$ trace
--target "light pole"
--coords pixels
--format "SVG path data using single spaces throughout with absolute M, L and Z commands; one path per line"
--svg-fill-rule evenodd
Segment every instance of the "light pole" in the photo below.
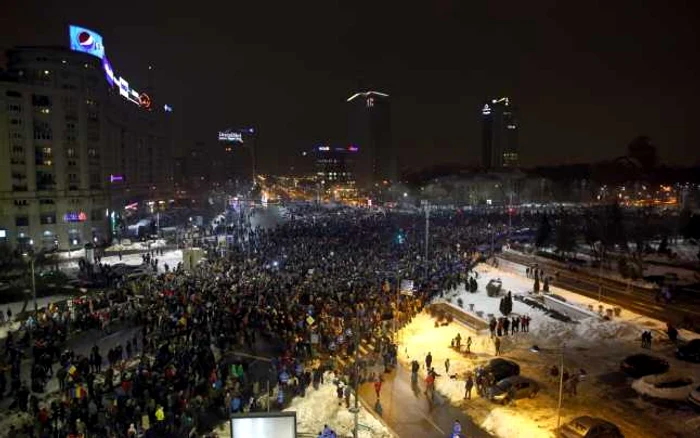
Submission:
M 354 391 L 355 395 L 354 406 L 351 410 L 354 416 L 353 434 L 353 438 L 358 438 L 359 420 L 359 346 L 360 342 L 359 329 L 359 308 L 356 307 L 354 341 L 354 363 L 354 367 L 355 371 L 354 376 Z
M 425 273 L 427 281 L 429 270 L 428 260 L 429 242 L 429 232 L 430 210 L 430 206 L 427 200 L 423 202 L 425 210 L 425 245 L 424 243 L 425 249 L 425 263 L 426 269 L 425 267 L 426 273 Z
M 558 349 L 551 351 L 544 350 L 540 349 L 537 345 L 533 345 L 530 349 L 531 352 L 536 353 L 541 353 L 556 354 L 560 357 L 559 372 L 559 389 L 557 411 L 557 423 L 556 430 L 558 431 L 560 427 L 561 419 L 561 411 L 563 396 L 564 370 L 564 352 L 565 346 L 562 344 Z
M 400 283 L 401 281 L 399 268 L 397 266 L 396 275 L 396 284 L 395 307 L 395 311 L 393 317 L 393 323 L 394 341 L 398 343 L 398 315 L 399 311 L 400 289 Z
M 33 249 L 30 249 L 27 253 L 23 253 L 23 256 L 27 257 L 29 262 L 30 267 L 31 283 L 32 296 L 34 309 L 34 316 L 35 324 L 38 324 L 38 307 L 36 293 L 35 270 L 35 255 Z M 30 342 L 31 340 L 33 328 L 29 329 Z

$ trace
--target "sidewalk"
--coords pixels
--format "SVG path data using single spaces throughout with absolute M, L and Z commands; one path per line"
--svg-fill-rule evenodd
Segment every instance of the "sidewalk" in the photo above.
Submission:
M 439 394 L 439 386 L 435 398 L 435 406 L 430 410 L 425 396 L 422 381 L 419 381 L 420 390 L 414 393 L 410 381 L 410 371 L 399 364 L 391 374 L 384 374 L 380 399 L 383 409 L 382 419 L 400 437 L 442 438 L 449 437 L 455 420 L 459 420 L 462 426 L 463 435 L 471 438 L 492 437 L 480 428 L 466 415 L 458 408 L 450 404 L 449 400 Z M 376 396 L 372 382 L 360 386 L 360 398 L 370 406 L 375 406 Z

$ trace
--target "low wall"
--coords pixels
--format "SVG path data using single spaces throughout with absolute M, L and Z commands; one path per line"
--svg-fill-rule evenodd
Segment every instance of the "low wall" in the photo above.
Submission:
M 526 276 L 526 272 L 527 266 L 499 257 L 496 257 L 498 264 L 498 268 L 517 274 L 522 276 Z
M 453 318 L 453 319 L 478 332 L 489 328 L 488 321 L 464 310 L 450 303 L 444 302 L 437 302 L 430 305 L 435 309 L 449 313 Z
M 546 295 L 542 295 L 544 299 L 544 304 L 549 308 L 567 316 L 573 320 L 578 321 L 591 317 L 600 317 L 597 313 L 587 310 L 552 297 L 545 294 Z

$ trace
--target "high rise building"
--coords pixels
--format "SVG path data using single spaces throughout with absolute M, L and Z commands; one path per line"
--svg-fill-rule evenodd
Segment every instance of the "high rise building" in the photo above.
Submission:
M 171 167 L 169 105 L 157 108 L 151 96 L 136 92 L 121 76 L 117 79 L 105 55 L 101 37 L 92 31 L 70 26 L 71 48 L 51 47 L 18 47 L 7 52 L 7 69 L 0 77 L 0 242 L 22 250 L 80 248 L 84 243 L 110 240 L 115 224 L 114 218 L 127 203 L 165 196 L 172 182 Z
M 398 170 L 397 155 L 391 139 L 391 117 L 389 95 L 375 91 L 367 91 L 354 94 L 346 100 L 350 105 L 350 131 L 349 135 L 350 143 L 359 149 L 356 164 L 355 177 L 359 188 L 370 189 L 384 182 L 396 181 L 398 177 Z
M 497 99 L 493 99 L 484 104 L 481 111 L 482 115 L 482 167 L 488 170 L 506 167 L 517 167 L 519 163 L 518 136 L 518 124 L 516 116 L 516 110 L 511 103 L 509 97 L 504 97 Z
M 223 166 L 220 172 L 217 172 L 217 178 L 221 181 L 227 184 L 233 184 L 238 187 L 249 186 L 254 180 L 256 173 L 256 153 L 258 135 L 257 130 L 251 126 L 245 128 L 229 129 L 218 132 L 218 140 L 217 151 L 214 155 L 215 159 Z
M 316 179 L 328 184 L 348 184 L 354 182 L 354 178 L 353 169 L 355 169 L 355 164 L 354 160 L 359 152 L 359 148 L 353 145 L 345 147 L 336 147 L 325 145 L 321 145 L 314 148 L 310 151 L 305 151 L 301 154 L 308 159 L 313 169 L 313 173 Z

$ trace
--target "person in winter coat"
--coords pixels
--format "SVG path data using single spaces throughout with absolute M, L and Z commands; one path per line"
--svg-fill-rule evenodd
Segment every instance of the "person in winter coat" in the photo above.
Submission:
M 467 378 L 466 382 L 465 383 L 465 399 L 471 399 L 471 392 L 474 385 L 474 381 L 471 373 L 470 373 Z
M 433 359 L 431 353 L 429 352 L 426 357 L 425 359 L 426 369 L 428 369 L 429 370 L 431 368 L 432 360 Z
M 374 384 L 374 387 L 377 398 L 381 397 L 380 396 L 381 389 L 382 385 L 381 379 L 377 379 Z

